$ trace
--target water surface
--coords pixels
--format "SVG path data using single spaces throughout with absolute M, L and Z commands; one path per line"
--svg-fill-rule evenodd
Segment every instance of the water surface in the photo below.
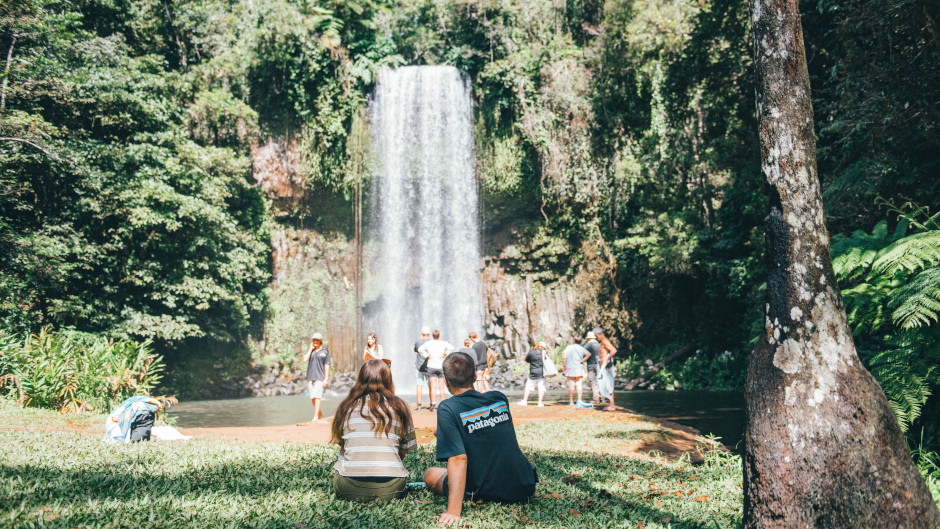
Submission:
M 616 393 L 617 404 L 641 414 L 664 419 L 694 428 L 703 433 L 717 436 L 732 449 L 742 440 L 745 423 L 744 395 L 736 392 L 680 391 L 635 391 Z M 291 396 L 184 402 L 174 405 L 167 415 L 175 418 L 178 427 L 217 427 L 282 426 L 308 421 L 312 418 L 313 407 L 309 397 L 302 395 Z M 343 396 L 328 393 L 321 404 L 324 416 L 332 415 Z M 567 392 L 549 392 L 545 399 L 564 403 L 567 399 Z M 510 398 L 517 399 L 522 395 L 517 392 L 506 392 Z M 402 395 L 410 403 L 415 403 L 415 395 Z

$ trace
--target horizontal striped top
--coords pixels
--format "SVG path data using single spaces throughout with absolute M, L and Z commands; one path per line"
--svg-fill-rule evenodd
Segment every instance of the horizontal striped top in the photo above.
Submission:
M 416 447 L 415 429 L 410 427 L 408 432 L 403 432 L 400 421 L 394 420 L 387 436 L 383 433 L 373 431 L 368 416 L 368 408 L 363 408 L 364 417 L 357 408 L 351 412 L 348 423 L 344 427 L 340 455 L 333 468 L 341 475 L 348 477 L 408 477 L 408 472 L 402 463 L 399 452 L 408 452 Z

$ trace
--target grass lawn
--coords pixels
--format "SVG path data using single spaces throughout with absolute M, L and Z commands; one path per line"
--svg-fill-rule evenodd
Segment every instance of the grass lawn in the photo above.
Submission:
M 406 499 L 372 506 L 337 500 L 332 495 L 332 466 L 338 452 L 335 446 L 307 443 L 198 440 L 107 446 L 102 444 L 103 429 L 94 434 L 53 431 L 21 431 L 0 429 L 0 527 L 210 527 L 283 528 L 433 527 L 446 502 L 424 491 L 410 493 Z M 636 431 L 628 423 L 606 422 L 594 416 L 575 420 L 532 423 L 518 427 L 519 441 L 536 466 L 541 480 L 535 497 L 526 505 L 465 504 L 461 527 L 616 528 L 736 528 L 741 516 L 740 458 L 723 452 L 710 452 L 704 464 L 633 459 L 599 452 L 649 431 Z M 0 408 L 2 426 L 65 429 L 71 426 L 101 424 L 102 416 L 68 420 L 51 412 Z M 413 471 L 409 481 L 419 481 L 425 467 L 435 464 L 433 443 L 410 454 L 404 464 Z

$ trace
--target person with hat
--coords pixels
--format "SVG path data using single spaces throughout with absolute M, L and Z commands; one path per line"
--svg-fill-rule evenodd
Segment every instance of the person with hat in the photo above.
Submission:
M 584 347 L 591 355 L 587 360 L 585 365 L 592 393 L 592 402 L 600 402 L 600 396 L 597 385 L 597 379 L 600 351 L 600 343 L 592 331 L 589 331 L 585 337 L 586 341 Z
M 600 364 L 599 368 L 602 372 L 607 388 L 601 388 L 604 397 L 609 399 L 609 405 L 603 410 L 608 411 L 615 411 L 616 407 L 614 401 L 614 381 L 616 373 L 612 358 L 616 354 L 617 350 L 612 345 L 602 328 L 597 327 L 593 329 L 593 333 L 600 344 Z
M 430 337 L 431 329 L 427 326 L 423 326 L 421 332 L 421 338 L 414 343 L 414 351 L 416 354 L 415 364 L 416 372 L 416 393 L 417 393 L 415 410 L 422 410 L 422 388 L 428 388 L 429 401 L 433 407 L 434 402 L 431 395 L 429 384 L 429 376 L 427 368 L 427 358 L 419 352 L 419 348 L 430 341 Z
M 314 333 L 311 342 L 302 360 L 308 363 L 306 377 L 310 397 L 314 406 L 314 414 L 312 422 L 324 422 L 321 411 L 321 402 L 324 392 L 324 388 L 328 387 L 331 361 L 330 352 L 322 346 L 323 340 L 321 333 Z
M 535 347 L 527 353 L 524 359 L 529 365 L 529 375 L 525 387 L 523 397 L 519 404 L 526 407 L 529 394 L 532 389 L 538 389 L 538 407 L 544 406 L 543 399 L 546 389 L 544 373 L 544 356 L 545 342 L 538 342 Z

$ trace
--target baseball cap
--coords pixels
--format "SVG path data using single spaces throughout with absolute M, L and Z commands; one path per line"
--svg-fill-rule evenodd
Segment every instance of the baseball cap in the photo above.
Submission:
M 585 338 L 589 340 L 592 339 L 596 339 L 596 337 L 593 331 L 589 331 L 586 336 Z
M 537 347 L 546 348 L 546 346 L 545 342 L 541 341 L 537 343 Z
M 430 334 L 431 332 L 431 330 L 429 326 L 423 326 L 421 330 L 421 334 Z
M 311 338 L 311 340 L 318 340 L 322 341 L 322 335 L 319 333 L 314 333 Z

